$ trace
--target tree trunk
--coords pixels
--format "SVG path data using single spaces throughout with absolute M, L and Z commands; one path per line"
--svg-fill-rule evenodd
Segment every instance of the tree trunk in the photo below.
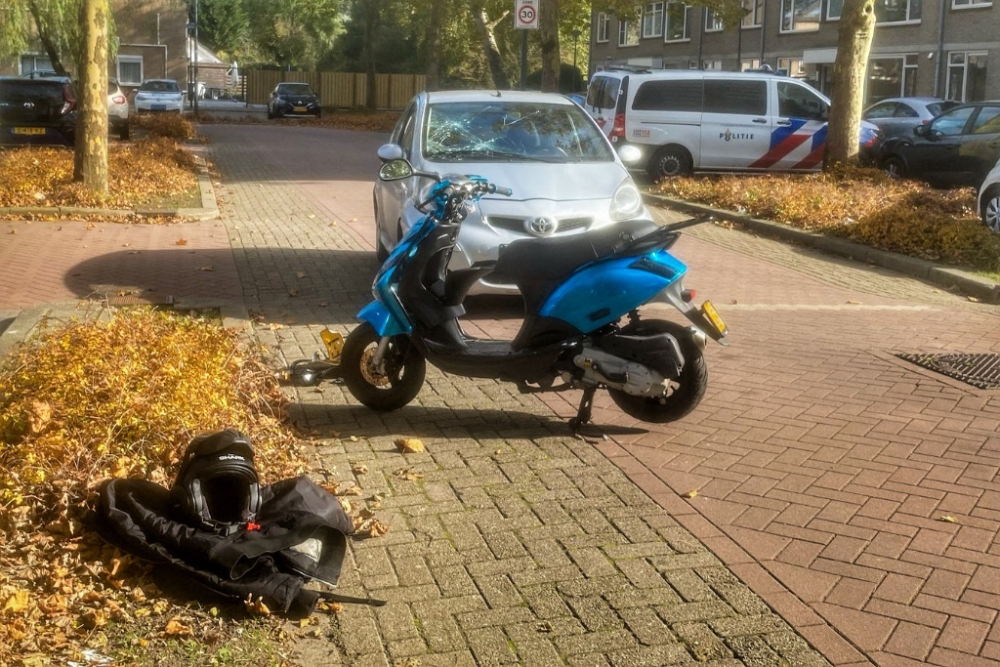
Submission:
M 63 65 L 59 49 L 51 37 L 50 28 L 43 19 L 37 0 L 29 0 L 28 4 L 28 8 L 36 26 L 38 36 L 48 56 L 54 72 L 59 75 L 68 77 L 68 73 Z
M 376 34 L 380 12 L 381 0 L 366 0 L 365 21 L 366 77 L 367 86 L 366 107 L 373 112 L 377 107 L 376 74 L 375 56 L 374 51 Z
M 875 0 L 845 0 L 839 24 L 837 53 L 833 76 L 834 95 L 829 117 L 826 160 L 823 168 L 828 169 L 839 163 L 849 164 L 858 160 L 860 124 L 867 67 L 876 24 L 875 9 Z
M 541 43 L 542 72 L 541 83 L 541 91 L 546 92 L 559 92 L 561 65 L 559 37 L 559 5 L 558 0 L 541 0 L 539 10 L 539 35 Z
M 438 90 L 440 86 L 441 40 L 442 27 L 445 10 L 445 2 L 441 0 L 433 0 L 431 4 L 431 12 L 428 36 L 428 60 L 426 89 L 430 91 Z
M 505 90 L 510 89 L 510 83 L 503 64 L 493 29 L 494 25 L 490 23 L 484 4 L 479 0 L 473 5 L 473 16 L 481 32 L 481 39 L 493 82 L 493 87 L 499 90 Z
M 84 0 L 81 12 L 83 33 L 83 56 L 81 60 L 80 93 L 81 109 L 77 126 L 74 180 L 81 181 L 88 189 L 101 194 L 108 194 L 108 128 L 107 105 L 108 75 L 108 27 L 109 11 L 108 0 Z

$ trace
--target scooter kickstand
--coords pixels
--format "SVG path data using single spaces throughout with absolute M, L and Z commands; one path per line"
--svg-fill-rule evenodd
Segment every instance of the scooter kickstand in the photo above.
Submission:
M 580 431 L 585 424 L 591 421 L 593 398 L 596 392 L 596 387 L 585 387 L 583 393 L 576 417 L 570 420 L 571 431 L 574 436 L 581 437 Z

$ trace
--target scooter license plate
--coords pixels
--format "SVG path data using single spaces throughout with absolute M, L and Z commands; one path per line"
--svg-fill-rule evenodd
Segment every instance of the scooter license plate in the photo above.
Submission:
M 716 329 L 719 334 L 726 335 L 728 328 L 710 301 L 705 301 L 701 307 L 701 311 Z

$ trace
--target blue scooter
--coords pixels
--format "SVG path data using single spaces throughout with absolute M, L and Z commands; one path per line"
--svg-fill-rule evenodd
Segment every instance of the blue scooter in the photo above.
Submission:
M 679 230 L 709 220 L 708 216 L 665 226 L 646 220 L 629 221 L 574 236 L 518 240 L 500 249 L 498 260 L 455 271 L 446 270 L 463 220 L 476 202 L 486 194 L 512 195 L 510 190 L 476 177 L 416 172 L 404 158 L 384 163 L 378 177 L 390 181 L 420 175 L 437 181 L 420 210 L 426 214 L 401 240 L 378 271 L 373 288 L 375 300 L 358 312 L 362 323 L 347 336 L 340 358 L 339 372 L 353 396 L 372 410 L 396 410 L 414 399 L 424 383 L 427 361 L 448 374 L 513 381 L 523 393 L 583 389 L 583 395 L 576 417 L 570 422 L 575 434 L 590 420 L 593 397 L 598 388 L 605 387 L 616 404 L 627 414 L 645 422 L 664 423 L 682 418 L 697 406 L 707 387 L 707 371 L 703 353 L 708 337 L 727 345 L 727 327 L 709 302 L 692 306 L 693 292 L 682 287 L 686 266 L 667 252 L 679 236 Z M 514 340 L 507 341 L 469 337 L 460 325 L 465 295 L 476 281 L 493 271 L 514 277 L 526 305 L 526 316 Z M 640 320 L 637 308 L 656 299 L 667 302 L 685 314 L 694 327 L 665 320 Z

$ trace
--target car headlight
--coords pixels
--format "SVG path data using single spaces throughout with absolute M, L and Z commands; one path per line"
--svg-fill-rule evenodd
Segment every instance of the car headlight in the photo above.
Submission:
M 631 178 L 628 178 L 618 187 L 613 196 L 609 211 L 609 215 L 612 220 L 616 222 L 634 218 L 642 212 L 643 208 L 643 203 L 641 195 Z

